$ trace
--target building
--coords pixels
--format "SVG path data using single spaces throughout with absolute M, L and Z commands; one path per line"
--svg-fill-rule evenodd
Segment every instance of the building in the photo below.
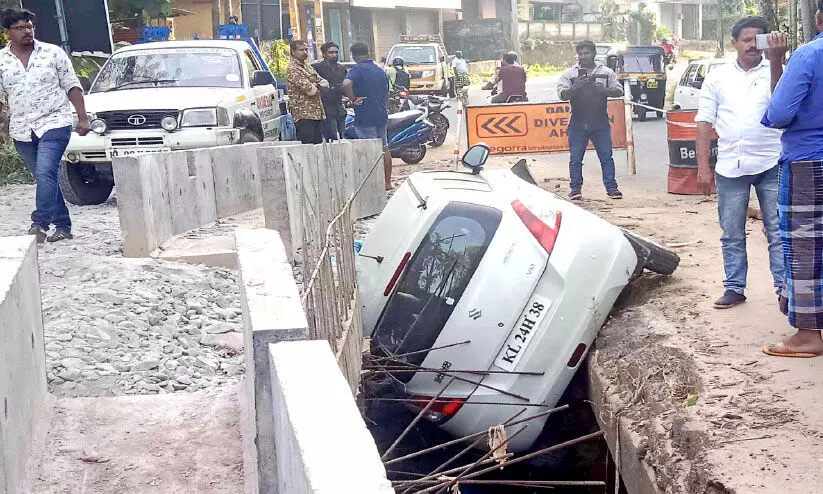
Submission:
M 663 0 L 649 3 L 648 7 L 651 11 L 656 13 L 658 25 L 663 25 L 669 28 L 677 39 L 698 40 L 703 39 L 704 4 L 711 3 L 707 0 Z
M 214 13 L 213 8 L 214 4 L 213 0 L 172 0 L 172 7 L 182 13 L 171 20 L 171 25 L 175 39 L 211 38 L 216 30 L 213 20 Z M 241 9 L 240 0 L 220 0 L 218 3 L 219 7 L 218 16 L 218 24 L 227 23 L 230 15 L 239 15 Z

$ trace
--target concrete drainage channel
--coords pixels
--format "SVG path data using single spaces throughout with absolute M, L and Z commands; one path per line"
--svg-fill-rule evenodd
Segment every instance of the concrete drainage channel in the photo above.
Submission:
M 82 478 L 83 488 L 96 492 L 150 491 L 165 492 L 195 489 L 201 492 L 238 492 L 231 483 L 208 472 L 191 471 L 180 477 L 157 457 L 156 423 L 182 428 L 208 403 L 206 421 L 187 433 L 201 437 L 177 437 L 178 430 L 161 432 L 171 453 L 195 466 L 200 455 L 219 458 L 233 469 L 242 454 L 245 492 L 322 493 L 458 492 L 531 492 L 552 486 L 561 492 L 601 492 L 610 487 L 607 450 L 583 396 L 568 393 L 569 406 L 554 411 L 546 434 L 536 448 L 548 453 L 534 456 L 486 453 L 466 446 L 487 442 L 487 432 L 443 448 L 431 448 L 453 440 L 438 429 L 419 420 L 393 397 L 371 393 L 380 376 L 380 364 L 367 358 L 359 406 L 355 400 L 360 382 L 362 340 L 356 289 L 346 301 L 334 296 L 334 287 L 353 283 L 354 267 L 344 254 L 352 246 L 350 221 L 378 214 L 385 204 L 381 174 L 373 172 L 381 156 L 380 142 L 367 141 L 320 146 L 258 144 L 125 159 L 115 163 L 115 175 L 136 185 L 118 192 L 118 205 L 126 257 L 162 256 L 166 247 L 193 230 L 260 209 L 266 228 L 237 229 L 217 254 L 173 255 L 175 261 L 219 264 L 223 270 L 236 267 L 241 303 L 245 382 L 242 391 L 224 387 L 198 395 L 171 383 L 137 391 L 147 396 L 100 398 L 62 398 L 56 407 L 48 393 L 36 249 L 29 237 L 0 240 L 0 275 L 5 276 L 0 311 L 4 342 L 0 349 L 0 461 L 0 492 L 48 492 L 67 488 L 67 478 Z M 79 441 L 85 431 L 119 422 L 118 435 L 146 438 L 118 445 L 120 455 L 144 453 L 140 462 L 128 462 L 114 454 L 112 438 L 86 433 L 88 448 L 64 441 Z M 44 444 L 59 450 L 62 470 L 51 468 L 45 485 L 38 451 Z M 512 408 L 512 427 L 528 426 L 530 417 L 548 412 L 541 407 Z M 303 267 L 302 283 L 296 282 L 293 265 L 297 258 Z M 157 409 L 169 406 L 178 419 L 162 416 Z M 118 401 L 103 414 L 100 399 Z M 202 426 L 219 428 L 224 435 L 206 434 Z M 234 414 L 240 415 L 240 431 L 234 431 Z M 64 424 L 73 416 L 70 432 Z M 196 304 L 184 309 L 197 313 Z M 139 420 L 139 410 L 150 410 Z

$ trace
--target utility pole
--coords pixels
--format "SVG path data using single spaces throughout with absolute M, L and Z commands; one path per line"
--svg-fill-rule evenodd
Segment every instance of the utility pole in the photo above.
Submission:
M 65 52 L 69 55 L 71 55 L 71 50 L 68 39 L 65 15 L 65 13 L 62 0 L 55 0 L 56 16 L 57 20 L 61 39 L 61 45 Z
M 723 21 L 723 7 L 722 0 L 717 0 L 718 17 L 717 34 L 717 41 L 716 52 L 715 57 L 719 59 L 724 57 L 724 43 L 723 38 L 724 34 Z
M 218 28 L 220 24 L 220 0 L 212 0 L 212 39 L 219 39 L 218 32 Z
M 789 43 L 791 51 L 796 50 L 798 45 L 797 30 L 797 0 L 789 0 L 789 25 L 788 27 Z
M 511 10 L 511 16 L 510 27 L 511 33 L 510 37 L 512 45 L 512 50 L 517 53 L 522 63 L 519 34 L 518 0 L 511 0 L 510 4 Z

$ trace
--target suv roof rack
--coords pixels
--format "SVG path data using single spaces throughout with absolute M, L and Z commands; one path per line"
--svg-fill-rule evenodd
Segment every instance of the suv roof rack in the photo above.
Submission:
M 440 35 L 438 33 L 434 35 L 400 35 L 400 42 L 403 43 L 422 43 L 420 42 L 434 43 L 438 44 L 442 52 L 442 54 L 447 55 L 448 53 Z

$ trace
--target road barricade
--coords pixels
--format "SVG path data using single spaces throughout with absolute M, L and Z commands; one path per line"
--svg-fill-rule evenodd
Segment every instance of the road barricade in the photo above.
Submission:
M 697 127 L 694 120 L 697 112 L 694 110 L 667 111 L 667 134 L 669 153 L 668 193 L 675 194 L 695 195 L 699 194 L 697 182 L 697 165 L 696 145 Z M 710 155 L 710 164 L 713 170 L 717 157 L 717 135 L 713 132 Z M 714 191 L 714 183 L 712 183 L 712 191 Z
M 570 114 L 570 106 L 568 102 L 551 102 L 549 103 L 524 103 L 481 106 L 470 106 L 465 109 L 469 147 L 479 143 L 488 144 L 492 154 L 512 154 L 562 152 L 569 150 L 567 132 Z M 609 99 L 608 104 L 608 113 L 611 126 L 613 148 L 627 148 L 625 109 L 623 99 Z

